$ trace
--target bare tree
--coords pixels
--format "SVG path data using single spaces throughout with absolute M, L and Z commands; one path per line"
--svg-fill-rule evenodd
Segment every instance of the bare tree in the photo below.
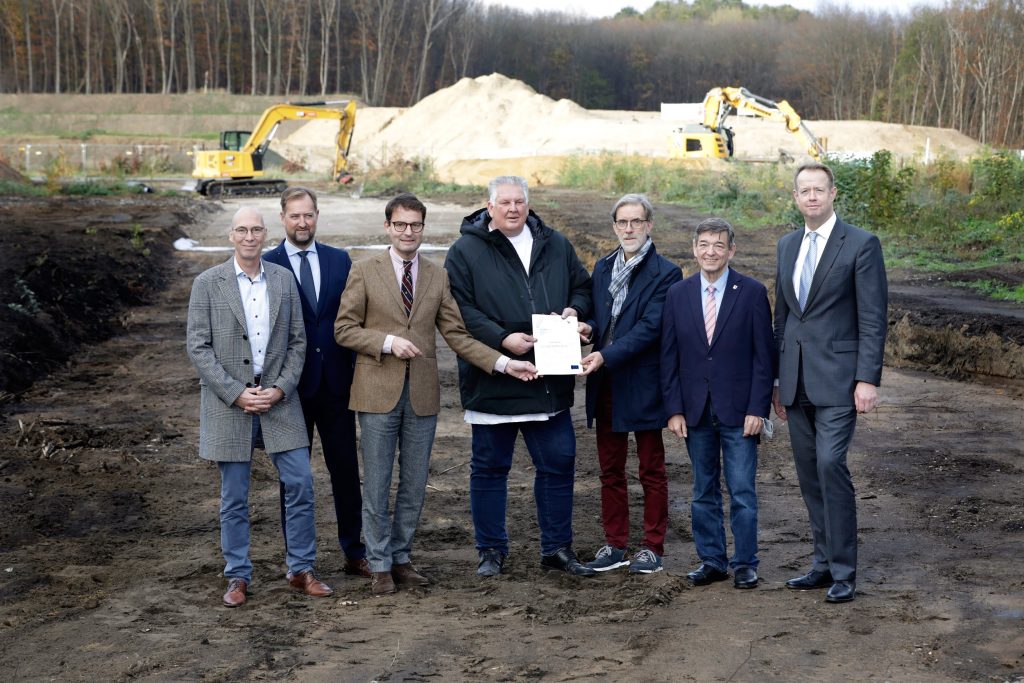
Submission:
M 422 99 L 426 78 L 428 59 L 433 42 L 434 33 L 452 17 L 456 9 L 455 3 L 448 0 L 421 0 L 420 10 L 423 27 L 423 34 L 419 66 L 417 70 L 415 92 L 410 104 L 417 102 Z
M 357 23 L 360 36 L 360 62 L 363 99 L 370 105 L 377 106 L 386 102 L 389 94 L 388 86 L 393 68 L 396 50 L 401 41 L 394 38 L 403 35 L 406 14 L 404 5 L 396 0 L 356 0 L 356 9 Z
M 61 58 L 61 38 L 62 28 L 61 26 L 63 13 L 67 5 L 67 0 L 51 0 L 51 5 L 53 13 L 54 31 L 54 92 L 58 94 L 62 92 L 61 75 L 62 77 Z
M 333 18 L 336 12 L 338 0 L 317 0 L 319 15 L 320 39 L 320 46 L 318 76 L 320 84 L 320 96 L 326 95 L 328 87 L 328 76 L 330 61 L 330 47 L 333 24 Z

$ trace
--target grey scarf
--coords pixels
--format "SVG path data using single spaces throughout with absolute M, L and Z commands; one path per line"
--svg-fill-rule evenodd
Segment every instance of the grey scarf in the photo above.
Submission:
M 653 242 L 649 236 L 647 240 L 637 254 L 628 261 L 625 260 L 623 249 L 619 248 L 614 257 L 611 279 L 608 292 L 613 296 L 612 311 L 612 325 L 617 320 L 628 293 L 629 282 L 634 270 L 642 262 L 652 246 Z

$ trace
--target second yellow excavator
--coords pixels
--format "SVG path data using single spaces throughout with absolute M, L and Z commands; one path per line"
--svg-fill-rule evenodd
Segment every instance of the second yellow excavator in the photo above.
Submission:
M 265 110 L 253 131 L 225 131 L 220 134 L 220 150 L 202 150 L 195 152 L 193 176 L 196 180 L 195 190 L 207 196 L 277 194 L 288 186 L 284 180 L 264 177 L 264 157 L 281 123 L 287 120 L 339 119 L 339 130 L 336 140 L 336 153 L 332 176 L 337 182 L 346 183 L 353 181 L 347 171 L 348 157 L 355 122 L 356 104 L 355 100 L 344 102 L 306 102 L 279 104 Z M 340 108 L 329 107 L 337 104 L 346 105 Z
M 825 141 L 814 136 L 791 105 L 785 100 L 777 102 L 754 94 L 742 87 L 716 87 L 707 92 L 703 103 L 704 115 L 702 123 L 688 125 L 673 131 L 670 140 L 670 156 L 674 158 L 725 158 L 734 156 L 733 130 L 724 125 L 728 116 L 734 113 L 744 112 L 764 119 L 783 122 L 789 132 L 804 138 L 807 146 L 807 152 L 813 159 L 820 159 L 825 153 Z

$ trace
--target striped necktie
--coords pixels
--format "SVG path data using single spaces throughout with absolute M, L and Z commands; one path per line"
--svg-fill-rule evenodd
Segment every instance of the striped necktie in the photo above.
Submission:
M 403 260 L 403 272 L 401 284 L 401 288 L 402 298 L 405 310 L 407 316 L 410 316 L 413 302 L 412 261 L 407 261 Z
M 706 301 L 704 319 L 707 339 L 710 346 L 714 333 L 716 321 L 716 313 L 715 296 L 716 288 L 712 285 L 706 289 L 708 295 Z

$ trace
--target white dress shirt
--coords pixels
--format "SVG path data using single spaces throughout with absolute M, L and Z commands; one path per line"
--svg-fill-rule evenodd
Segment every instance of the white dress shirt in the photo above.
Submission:
M 247 332 L 253 361 L 253 375 L 262 374 L 266 348 L 270 336 L 269 317 L 269 298 L 267 288 L 267 280 L 261 259 L 260 264 L 260 272 L 256 279 L 250 279 L 235 258 L 234 263 L 236 275 L 246 321 Z
M 318 254 L 315 241 L 305 250 L 308 255 L 306 258 L 309 262 L 313 278 L 314 286 L 318 301 L 319 299 L 321 290 L 320 283 L 321 278 Z M 289 263 L 298 280 L 301 289 L 301 275 L 300 270 L 302 257 L 298 255 L 303 250 L 295 246 L 289 241 L 285 240 L 285 247 L 286 253 L 289 259 Z
M 795 292 L 799 293 L 800 289 L 800 280 L 804 262 L 809 249 L 810 241 L 807 236 L 811 233 L 810 229 L 805 225 L 804 234 L 794 267 L 793 275 L 792 279 Z M 815 270 L 820 260 L 825 246 L 835 225 L 837 218 L 835 213 L 833 212 L 830 218 L 821 226 L 815 231 L 818 236 L 816 239 L 817 259 L 814 265 Z

